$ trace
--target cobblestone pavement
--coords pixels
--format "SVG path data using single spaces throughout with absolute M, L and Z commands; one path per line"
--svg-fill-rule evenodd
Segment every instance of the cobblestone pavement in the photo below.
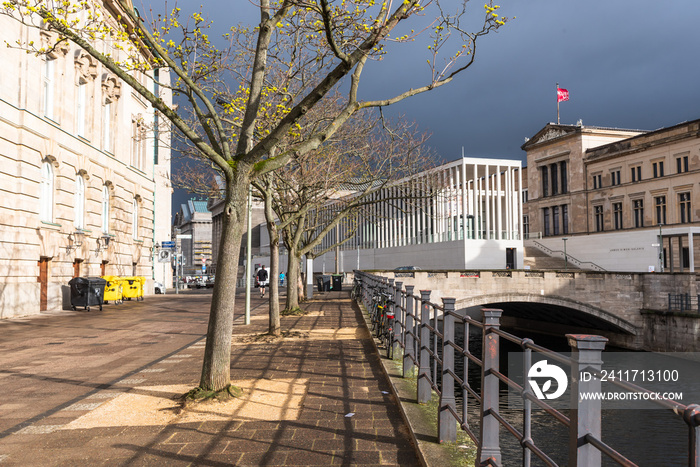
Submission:
M 307 303 L 308 315 L 282 318 L 285 339 L 271 343 L 255 337 L 267 329 L 267 305 L 255 296 L 250 326 L 245 326 L 240 312 L 236 315 L 232 351 L 232 380 L 244 390 L 241 400 L 231 407 L 212 403 L 210 409 L 180 411 L 176 398 L 198 384 L 211 294 L 199 293 L 146 297 L 146 301 L 104 306 L 103 311 L 57 313 L 0 322 L 0 465 L 44 466 L 97 465 L 403 465 L 418 465 L 416 453 L 363 324 L 360 315 L 345 293 L 338 292 Z M 239 297 L 236 308 L 242 311 L 243 297 Z

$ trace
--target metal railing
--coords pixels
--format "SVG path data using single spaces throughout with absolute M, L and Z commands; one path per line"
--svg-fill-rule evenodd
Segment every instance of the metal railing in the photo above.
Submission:
M 581 261 L 567 253 L 561 250 L 553 250 L 549 248 L 537 241 L 533 241 L 532 244 L 539 249 L 544 252 L 551 256 L 561 256 L 562 259 L 564 259 L 582 269 L 590 269 L 598 271 L 604 272 L 607 270 L 602 267 L 592 262 L 587 262 Z
M 677 311 L 682 312 L 696 312 L 700 313 L 700 294 L 693 298 L 689 293 L 681 294 L 674 294 L 668 293 L 668 311 L 671 312 Z
M 355 270 L 355 278 L 362 285 L 359 300 L 369 310 L 377 290 L 393 295 L 395 345 L 402 350 L 403 377 L 411 377 L 417 372 L 416 402 L 428 403 L 434 391 L 439 398 L 437 440 L 441 442 L 455 442 L 459 426 L 478 446 L 477 465 L 500 466 L 502 461 L 499 427 L 503 426 L 522 446 L 524 467 L 530 466 L 533 454 L 548 466 L 557 466 L 556 462 L 533 441 L 531 432 L 533 404 L 569 430 L 569 465 L 584 467 L 601 466 L 603 454 L 621 466 L 636 465 L 602 440 L 601 430 L 601 400 L 577 397 L 582 393 L 600 393 L 603 376 L 600 372 L 606 338 L 592 335 L 567 335 L 573 357 L 568 357 L 535 344 L 531 339 L 517 337 L 500 329 L 501 309 L 482 309 L 482 322 L 455 312 L 455 298 L 443 298 L 441 305 L 430 302 L 431 291 L 422 290 L 419 295 L 414 294 L 414 286 Z M 570 418 L 534 395 L 531 385 L 520 385 L 501 372 L 499 366 L 499 350 L 500 338 L 515 343 L 523 349 L 523 368 L 531 368 L 533 351 L 570 367 L 572 390 Z M 652 402 L 671 411 L 685 422 L 689 429 L 688 466 L 700 467 L 700 405 L 684 405 L 672 400 L 651 398 Z M 513 425 L 499 412 L 500 396 L 499 387 L 502 383 L 522 397 L 523 411 L 522 430 Z M 482 331 L 481 355 L 476 355 L 469 350 L 471 327 Z M 651 391 L 627 382 L 608 381 L 623 390 L 652 395 Z M 480 385 L 473 388 L 467 377 L 470 367 L 479 368 Z M 473 422 L 467 413 L 470 403 L 478 404 L 479 419 Z M 455 324 L 463 324 L 462 346 L 458 345 L 455 336 Z M 586 380 L 578 377 L 583 370 L 597 377 Z M 456 366 L 455 356 L 462 356 L 461 377 Z M 461 407 L 459 411 L 454 388 L 458 388 Z

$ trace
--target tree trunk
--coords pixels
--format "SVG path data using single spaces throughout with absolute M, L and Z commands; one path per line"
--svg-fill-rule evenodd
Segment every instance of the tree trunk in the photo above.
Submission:
M 235 301 L 235 286 L 237 278 L 240 249 L 246 212 L 246 200 L 249 181 L 247 175 L 239 175 L 236 179 L 227 181 L 227 188 L 220 246 L 217 261 L 216 281 L 214 285 L 200 385 L 201 389 L 209 391 L 219 391 L 230 385 L 230 371 L 231 341 Z
M 288 279 L 287 286 L 287 293 L 285 309 L 289 311 L 295 310 L 299 308 L 299 291 L 298 284 L 300 277 L 300 266 L 301 258 L 296 248 L 291 248 L 288 253 L 288 271 L 287 275 Z
M 270 270 L 269 321 L 269 334 L 280 337 L 281 331 L 279 297 L 279 236 L 275 222 L 268 219 L 267 222 L 268 231 L 270 236 Z

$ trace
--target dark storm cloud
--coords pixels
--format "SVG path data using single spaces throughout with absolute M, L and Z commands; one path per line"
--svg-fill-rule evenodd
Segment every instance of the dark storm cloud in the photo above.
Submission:
M 445 87 L 385 109 L 387 115 L 403 114 L 408 120 L 416 120 L 422 129 L 432 133 L 430 144 L 445 161 L 460 157 L 463 145 L 467 156 L 524 159 L 520 145 L 548 122 L 556 121 L 555 84 L 570 90 L 570 101 L 561 103 L 561 123 L 573 124 L 580 119 L 587 125 L 651 130 L 700 117 L 700 62 L 697 58 L 697 48 L 700 43 L 700 2 L 696 0 L 674 0 L 669 2 L 618 0 L 502 0 L 500 14 L 516 18 L 498 32 L 480 39 L 474 66 Z M 387 59 L 368 65 L 360 93 L 366 98 L 381 98 L 423 83 L 428 76 L 426 43 L 390 47 Z M 208 1 L 205 6 L 219 27 L 240 22 L 256 22 L 258 17 L 248 0 Z M 471 10 L 483 18 L 483 3 L 472 2 Z M 195 2 L 179 2 L 184 11 L 200 6 Z

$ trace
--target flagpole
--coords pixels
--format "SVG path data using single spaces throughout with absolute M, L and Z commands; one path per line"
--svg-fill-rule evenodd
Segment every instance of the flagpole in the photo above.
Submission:
M 557 123 L 559 126 L 560 122 L 559 103 L 559 94 L 558 96 L 559 85 L 557 81 L 556 85 L 556 89 L 557 89 L 556 93 L 557 107 Z

